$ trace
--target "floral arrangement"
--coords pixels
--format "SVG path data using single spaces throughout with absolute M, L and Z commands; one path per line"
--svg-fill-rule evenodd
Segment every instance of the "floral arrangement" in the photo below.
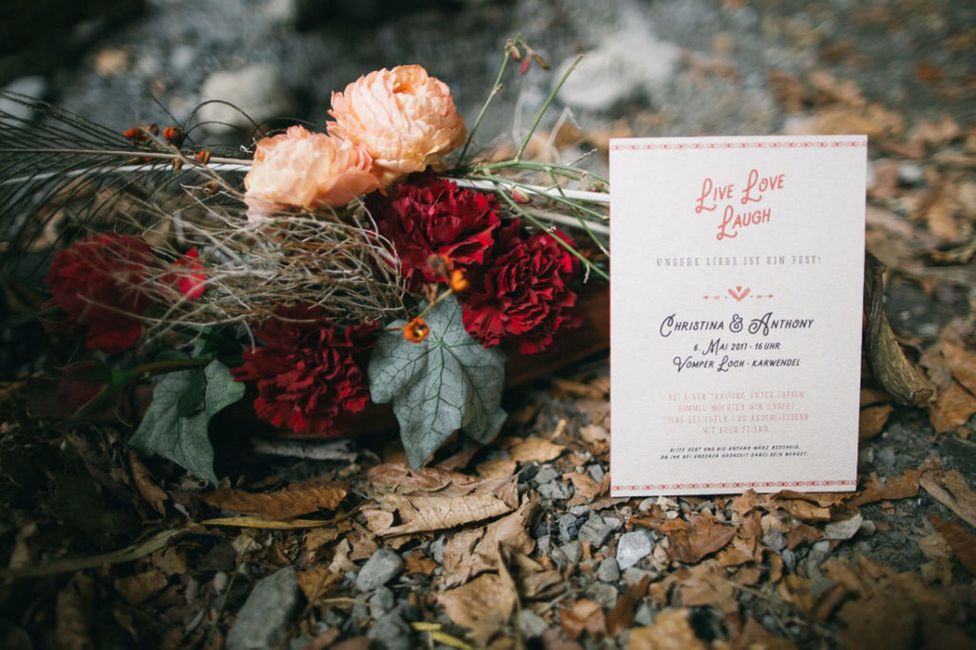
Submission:
M 507 43 L 497 80 L 469 132 L 446 84 L 416 64 L 369 72 L 332 96 L 329 118 L 316 131 L 299 124 L 256 139 L 251 149 L 224 154 L 192 145 L 193 125 L 135 127 L 119 135 L 48 106 L 45 120 L 26 126 L 7 113 L 0 115 L 0 137 L 16 140 L 16 155 L 21 176 L 0 184 L 0 204 L 19 216 L 5 233 L 4 265 L 17 263 L 43 242 L 54 251 L 45 278 L 51 298 L 40 315 L 46 329 L 68 351 L 60 368 L 60 397 L 80 418 L 116 402 L 121 391 L 146 378 L 153 381 L 153 398 L 129 444 L 138 450 L 167 457 L 201 478 L 216 482 L 207 427 L 211 416 L 247 395 L 258 418 L 300 436 L 340 436 L 371 402 L 392 404 L 410 465 L 421 466 L 456 430 L 483 443 L 497 436 L 506 416 L 500 405 L 505 375 L 505 348 L 527 356 L 548 349 L 561 331 L 578 326 L 577 297 L 581 286 L 594 275 L 606 278 L 606 182 L 573 164 L 560 163 L 538 146 L 538 128 L 564 76 L 517 147 L 472 159 L 475 134 L 512 61 L 520 62 L 521 73 L 540 57 L 519 40 Z M 50 153 L 68 128 L 78 131 L 78 141 L 65 161 Z M 530 160 L 529 147 L 544 151 Z

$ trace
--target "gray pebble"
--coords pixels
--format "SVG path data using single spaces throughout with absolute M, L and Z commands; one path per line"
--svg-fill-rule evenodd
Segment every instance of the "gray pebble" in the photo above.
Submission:
M 533 480 L 538 485 L 546 484 L 558 478 L 560 475 L 559 471 L 555 469 L 552 465 L 544 465 L 538 469 Z
M 387 587 L 381 585 L 369 599 L 370 616 L 374 619 L 378 619 L 394 608 L 396 603 L 393 591 Z
M 619 565 L 614 558 L 605 558 L 600 564 L 597 571 L 597 577 L 600 581 L 609 583 L 618 581 L 620 577 Z
M 787 570 L 787 571 L 791 573 L 795 571 L 796 563 L 797 560 L 796 555 L 792 550 L 788 549 L 784 549 L 781 554 L 781 557 Z
M 606 541 L 612 532 L 609 526 L 605 524 L 600 516 L 593 514 L 582 526 L 579 532 L 578 539 L 582 542 L 589 542 L 594 549 L 601 547 Z
M 433 560 L 434 560 L 439 564 L 443 564 L 444 560 L 444 552 L 445 538 L 442 536 L 433 541 L 429 544 L 428 553 Z
M 565 500 L 571 498 L 573 493 L 572 486 L 567 485 L 558 480 L 553 480 L 536 487 L 539 494 L 545 498 L 552 500 Z
M 536 638 L 541 636 L 548 628 L 548 623 L 542 618 L 528 609 L 521 609 L 518 614 L 516 621 L 519 631 L 527 638 Z
M 404 563 L 401 557 L 391 549 L 384 547 L 377 550 L 363 566 L 356 579 L 356 588 L 361 591 L 368 592 L 384 585 L 402 572 Z
M 285 628 L 297 603 L 299 592 L 296 573 L 293 567 L 286 567 L 258 581 L 240 610 L 226 638 L 226 647 L 230 650 L 256 650 L 269 647 L 274 647 L 284 640 Z
M 570 564 L 578 564 L 582 556 L 582 548 L 580 542 L 576 541 L 572 541 L 560 546 L 559 549 Z
M 595 464 L 587 467 L 587 471 L 591 477 L 599 484 L 604 479 L 605 473 L 604 469 L 599 464 Z
M 630 567 L 623 571 L 623 577 L 626 584 L 631 585 L 638 584 L 645 576 L 653 580 L 658 576 L 657 571 L 650 571 L 634 567 Z
M 548 553 L 551 546 L 551 535 L 543 535 L 536 540 L 537 547 L 539 552 L 544 554 Z
M 621 536 L 618 542 L 616 556 L 617 561 L 621 569 L 627 569 L 635 565 L 642 559 L 651 553 L 653 547 L 650 537 L 643 531 L 639 530 L 625 533 Z
M 616 587 L 602 582 L 593 582 L 585 593 L 591 599 L 599 603 L 603 608 L 608 609 L 613 607 L 616 603 L 619 593 Z
M 575 516 L 584 518 L 589 516 L 591 509 L 589 506 L 581 504 L 582 505 L 576 505 L 569 508 L 569 512 Z
M 613 531 L 620 530 L 623 526 L 623 520 L 620 518 L 613 515 L 603 515 L 602 518 L 605 524 Z
M 566 542 L 572 541 L 577 537 L 581 523 L 577 515 L 566 513 L 559 517 L 558 522 L 559 537 L 561 541 Z
M 868 537 L 872 536 L 876 533 L 877 529 L 876 523 L 871 520 L 864 520 L 860 526 L 859 533 Z
M 370 641 L 370 648 L 376 647 L 385 650 L 408 650 L 412 647 L 411 632 L 410 628 L 400 615 L 395 609 L 374 622 L 367 635 Z
M 778 553 L 786 547 L 786 537 L 782 532 L 775 530 L 769 530 L 761 539 L 763 545 L 768 547 Z
M 922 182 L 924 175 L 923 169 L 917 163 L 910 161 L 903 161 L 898 168 L 898 181 L 904 185 L 911 186 L 915 186 Z
M 884 447 L 877 452 L 877 460 L 883 467 L 893 467 L 896 461 L 896 454 L 893 448 L 889 447 Z
M 641 626 L 649 626 L 653 621 L 653 611 L 646 599 L 640 603 L 635 612 L 634 619 L 634 623 Z

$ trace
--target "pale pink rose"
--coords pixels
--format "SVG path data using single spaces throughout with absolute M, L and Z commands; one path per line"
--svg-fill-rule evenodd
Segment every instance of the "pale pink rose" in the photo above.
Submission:
M 371 174 L 372 158 L 362 146 L 320 133 L 313 133 L 301 126 L 291 126 L 285 133 L 262 139 L 257 143 L 251 168 L 245 178 L 245 200 L 250 208 L 249 217 L 254 221 L 284 206 L 311 208 L 326 206 L 337 207 L 345 205 L 356 197 L 377 190 L 379 181 Z
M 342 93 L 332 93 L 330 115 L 336 120 L 327 124 L 330 134 L 364 145 L 373 158 L 374 172 L 384 187 L 407 174 L 424 170 L 428 165 L 438 163 L 440 155 L 446 154 L 464 142 L 466 135 L 464 121 L 458 113 L 447 85 L 430 75 L 420 65 L 408 65 L 375 71 L 348 85 Z

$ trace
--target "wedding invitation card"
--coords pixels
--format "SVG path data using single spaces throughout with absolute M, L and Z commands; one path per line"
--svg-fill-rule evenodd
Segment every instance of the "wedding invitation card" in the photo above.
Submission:
M 611 223 L 611 494 L 617 496 L 737 493 L 747 490 L 846 491 L 856 488 L 864 246 L 866 136 L 845 136 L 616 139 L 610 144 Z

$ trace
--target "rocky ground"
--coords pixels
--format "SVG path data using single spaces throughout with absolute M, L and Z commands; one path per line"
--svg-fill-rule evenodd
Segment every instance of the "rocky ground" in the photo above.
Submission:
M 2 647 L 392 647 L 865 647 L 965 647 L 975 639 L 976 447 L 971 440 L 976 399 L 974 224 L 976 220 L 976 82 L 971 63 L 976 45 L 976 7 L 956 2 L 587 2 L 583 0 L 411 3 L 276 0 L 147 1 L 138 17 L 89 18 L 72 28 L 64 58 L 5 53 L 0 59 L 0 80 L 9 88 L 38 95 L 118 129 L 149 121 L 237 121 L 217 104 L 193 113 L 207 99 L 228 99 L 260 122 L 295 117 L 321 123 L 331 92 L 373 68 L 418 61 L 448 83 L 470 120 L 491 85 L 505 38 L 519 31 L 558 72 L 537 69 L 507 84 L 483 129 L 485 146 L 505 146 L 544 101 L 561 66 L 579 51 L 587 53 L 542 130 L 554 154 L 569 158 L 593 149 L 592 164 L 602 166 L 610 135 L 869 133 L 868 247 L 889 266 L 888 314 L 906 349 L 940 388 L 939 398 L 925 411 L 891 403 L 865 372 L 858 492 L 847 495 L 782 495 L 673 499 L 610 499 L 606 493 L 609 391 L 604 358 L 564 370 L 507 398 L 513 420 L 499 442 L 481 450 L 458 445 L 425 471 L 409 472 L 389 435 L 309 447 L 271 440 L 245 444 L 246 432 L 222 431 L 224 489 L 209 493 L 162 462 L 146 465 L 123 450 L 126 425 L 69 427 L 25 416 L 22 377 L 7 377 L 0 395 L 3 559 L 11 569 L 0 589 Z M 210 124 L 193 132 L 203 142 L 247 143 L 249 124 L 235 131 Z M 53 566 L 48 575 L 24 577 L 33 566 Z

